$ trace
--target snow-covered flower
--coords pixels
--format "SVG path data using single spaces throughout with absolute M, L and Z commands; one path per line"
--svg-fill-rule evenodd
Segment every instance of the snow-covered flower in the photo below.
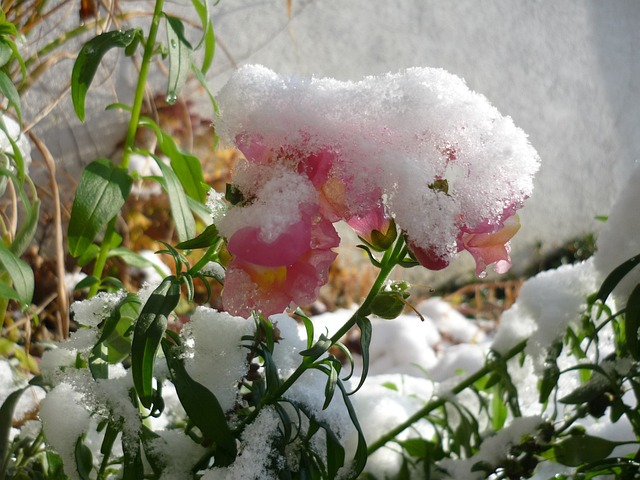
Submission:
M 281 312 L 290 305 L 303 305 L 311 303 L 317 298 L 319 288 L 327 282 L 328 270 L 336 255 L 331 249 L 338 246 L 339 238 L 331 223 L 327 220 L 317 215 L 317 205 L 308 204 L 301 207 L 304 211 L 302 220 L 292 224 L 272 241 L 266 240 L 261 236 L 260 229 L 255 227 L 245 227 L 236 231 L 229 239 L 227 249 L 234 257 L 228 265 L 222 299 L 225 309 L 235 315 L 249 316 L 252 310 L 257 310 L 266 316 Z

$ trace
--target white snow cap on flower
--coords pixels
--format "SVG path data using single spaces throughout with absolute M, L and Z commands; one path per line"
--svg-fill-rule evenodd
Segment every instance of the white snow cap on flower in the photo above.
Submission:
M 366 211 L 366 205 L 357 205 L 370 197 L 369 192 L 379 191 L 385 199 L 387 210 L 416 245 L 430 249 L 440 257 L 450 259 L 457 252 L 461 225 L 470 230 L 486 228 L 496 230 L 532 192 L 534 175 L 539 166 L 539 158 L 523 131 L 516 127 L 510 118 L 503 116 L 481 95 L 470 90 L 462 79 L 441 69 L 412 68 L 396 73 L 368 77 L 356 82 L 343 82 L 327 78 L 305 79 L 281 76 L 263 66 L 240 67 L 217 97 L 221 113 L 215 129 L 225 142 L 252 143 L 254 155 L 263 147 L 299 156 L 328 152 L 336 158 L 331 173 L 348 180 L 348 201 L 351 211 Z M 252 191 L 243 193 L 255 194 L 261 183 L 256 182 Z

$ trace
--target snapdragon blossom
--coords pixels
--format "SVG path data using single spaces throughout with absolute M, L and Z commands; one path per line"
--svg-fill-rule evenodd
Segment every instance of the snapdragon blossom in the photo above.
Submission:
M 261 66 L 242 66 L 217 96 L 221 114 L 215 128 L 224 141 L 236 144 L 246 158 L 233 177 L 245 201 L 231 208 L 221 223 L 221 231 L 227 239 L 233 259 L 228 269 L 223 304 L 235 314 L 258 308 L 268 313 L 287 305 L 308 302 L 324 280 L 338 240 L 329 223 L 344 220 L 368 243 L 382 242 L 381 249 L 398 234 L 403 235 L 415 258 L 428 269 L 444 269 L 459 252 L 468 251 L 476 261 L 476 273 L 482 275 L 490 264 L 501 274 L 510 268 L 509 242 L 520 226 L 516 214 L 531 193 L 539 159 L 523 131 L 492 107 L 485 97 L 470 90 L 461 79 L 440 69 L 416 68 L 354 82 L 342 82 L 331 79 L 283 77 Z M 264 188 L 279 178 L 286 178 L 277 188 Z M 318 242 L 313 233 L 320 231 L 325 242 Z M 298 276 L 301 260 L 307 273 Z M 228 216 L 245 219 L 241 222 L 228 220 Z M 273 287 L 274 293 L 268 298 L 264 292 Z M 279 202 L 273 195 L 286 199 Z

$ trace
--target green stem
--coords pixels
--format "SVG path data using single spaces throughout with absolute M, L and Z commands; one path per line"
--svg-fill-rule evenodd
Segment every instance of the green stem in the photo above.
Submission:
M 123 156 L 121 166 L 128 169 L 129 160 L 134 144 L 143 102 L 148 73 L 155 47 L 157 34 L 163 7 L 164 0 L 156 0 L 153 16 L 148 36 L 146 41 L 135 93 L 134 102 L 132 107 L 130 120 L 125 140 Z
M 367 296 L 358 309 L 343 326 L 330 337 L 331 345 L 335 345 L 356 323 L 358 318 L 369 315 L 370 313 L 370 304 L 383 287 L 389 275 L 394 268 L 404 257 L 406 253 L 404 240 L 401 236 L 397 241 L 393 249 L 386 250 L 383 257 L 380 262 L 381 266 L 379 273 Z M 278 401 L 303 373 L 308 370 L 319 357 L 325 353 L 325 350 L 315 355 L 304 357 L 303 361 L 298 367 L 280 386 L 277 390 L 264 396 L 259 404 L 251 414 L 247 416 L 242 426 L 239 431 L 245 426 L 251 423 L 258 414 L 262 407 Z
M 108 255 L 110 246 L 115 235 L 115 229 L 116 217 L 113 217 L 107 225 L 105 233 L 98 256 L 95 261 L 93 269 L 93 276 L 101 280 Z M 100 285 L 100 281 L 91 286 L 88 295 L 90 298 L 96 295 Z
M 129 159 L 133 149 L 144 97 L 146 83 L 149 69 L 155 46 L 164 0 L 156 0 L 153 16 L 148 36 L 146 41 L 132 108 L 130 120 L 125 141 L 121 167 L 127 169 L 129 165 Z M 102 242 L 99 253 L 94 266 L 93 274 L 96 278 L 101 279 L 105 264 L 108 256 L 110 245 L 115 233 L 115 228 L 116 216 L 107 225 L 103 242 Z M 89 292 L 89 297 L 94 296 L 98 292 L 99 283 L 92 286 Z
M 439 397 L 429 402 L 422 408 L 412 415 L 405 421 L 394 428 L 368 446 L 367 454 L 370 455 L 385 445 L 406 429 L 410 427 L 433 411 L 443 406 L 449 401 L 448 397 Z M 450 390 L 450 395 L 457 395 L 491 372 L 494 367 L 486 363 L 485 366 L 458 384 Z M 526 346 L 527 340 L 523 340 L 500 357 L 506 361 L 510 359 L 522 352 Z
M 192 276 L 200 271 L 211 259 L 215 257 L 222 244 L 222 238 L 215 243 L 215 244 L 210 246 L 202 257 L 189 269 L 188 274 Z

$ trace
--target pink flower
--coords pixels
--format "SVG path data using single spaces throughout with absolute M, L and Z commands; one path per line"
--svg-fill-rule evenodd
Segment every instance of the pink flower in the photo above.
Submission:
M 397 233 L 394 221 L 385 214 L 383 205 L 377 203 L 370 211 L 363 215 L 357 215 L 351 218 L 347 221 L 348 225 L 365 241 L 373 247 L 382 251 L 390 247 L 394 241 Z
M 494 264 L 494 270 L 500 274 L 505 273 L 511 268 L 510 248 L 509 241 L 516 234 L 520 228 L 519 216 L 513 215 L 504 221 L 502 227 L 498 231 L 486 233 L 470 233 L 462 232 L 459 241 L 459 249 L 468 251 L 473 256 L 476 263 L 476 275 L 482 276 L 488 265 Z
M 422 247 L 418 246 L 415 242 L 408 240 L 408 246 L 416 259 L 421 265 L 430 270 L 441 270 L 445 268 L 449 265 L 449 260 L 446 258 L 438 254 L 434 246 Z
M 247 316 L 255 309 L 266 316 L 281 312 L 290 305 L 305 305 L 313 302 L 317 297 L 320 287 L 327 282 L 328 270 L 337 254 L 330 249 L 339 245 L 339 238 L 330 221 L 316 215 L 311 215 L 305 212 L 303 219 L 292 225 L 272 242 L 265 241 L 261 237 L 259 227 L 245 227 L 234 233 L 229 239 L 227 248 L 234 257 L 228 265 L 222 299 L 224 308 L 234 315 Z

